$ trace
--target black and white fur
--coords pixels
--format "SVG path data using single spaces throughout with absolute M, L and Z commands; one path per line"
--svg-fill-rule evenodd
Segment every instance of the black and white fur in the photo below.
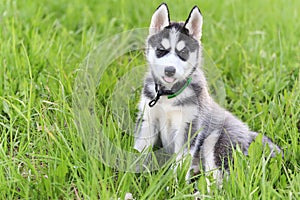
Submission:
M 220 169 L 228 168 L 228 158 L 231 154 L 233 148 L 237 146 L 247 155 L 248 148 L 251 142 L 253 142 L 258 134 L 249 130 L 247 126 L 229 112 L 219 106 L 208 93 L 208 86 L 203 72 L 200 67 L 202 62 L 201 51 L 201 45 L 202 25 L 203 21 L 201 13 L 197 5 L 192 9 L 186 22 L 170 22 L 168 9 L 166 4 L 161 4 L 154 13 L 152 17 L 147 44 L 146 58 L 149 64 L 149 71 L 146 76 L 143 91 L 139 105 L 139 113 L 136 127 L 134 148 L 140 152 L 147 148 L 158 144 L 168 152 L 172 154 L 177 154 L 178 160 L 185 156 L 188 150 L 192 157 L 192 163 L 189 171 L 193 170 L 197 174 L 200 169 L 199 165 L 201 162 L 205 171 L 214 170 L 214 178 L 220 181 L 222 177 Z M 160 96 L 153 108 L 148 105 L 150 101 L 156 97 L 158 91 L 178 91 L 186 82 L 190 76 L 192 79 L 191 84 L 186 88 L 179 95 L 169 100 L 166 95 Z M 271 140 L 264 136 L 263 139 L 263 144 L 268 144 L 273 154 L 281 152 L 280 148 L 271 142 Z M 188 182 L 190 178 L 189 172 L 186 177 Z

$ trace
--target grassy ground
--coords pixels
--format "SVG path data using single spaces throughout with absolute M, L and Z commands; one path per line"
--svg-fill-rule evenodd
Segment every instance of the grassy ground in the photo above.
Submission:
M 141 3 L 134 1 L 59 0 L 55 1 L 23 1 L 8 0 L 0 2 L 0 133 L 0 199 L 112 199 L 123 198 L 127 192 L 131 192 L 136 199 L 176 199 L 189 198 L 193 187 L 184 183 L 185 168 L 178 171 L 179 183 L 175 182 L 172 172 L 167 166 L 155 172 L 139 174 L 119 171 L 95 159 L 83 145 L 76 126 L 72 95 L 78 92 L 74 86 L 78 70 L 87 55 L 104 39 L 109 35 L 135 28 L 143 28 L 148 26 L 152 13 L 161 2 L 148 0 Z M 284 149 L 285 155 L 283 160 L 278 157 L 273 159 L 265 158 L 258 144 L 252 146 L 249 157 L 242 156 L 238 151 L 234 155 L 234 166 L 222 190 L 212 187 L 211 193 L 205 192 L 205 181 L 202 175 L 198 182 L 199 190 L 209 198 L 218 199 L 299 199 L 300 193 L 300 82 L 300 42 L 299 1 L 269 0 L 261 1 L 257 0 L 249 1 L 236 0 L 222 1 L 176 1 L 167 1 L 173 20 L 182 20 L 186 18 L 193 5 L 197 4 L 201 9 L 204 17 L 203 44 L 206 52 L 215 63 L 224 80 L 226 95 L 225 106 L 255 130 L 264 134 L 271 138 Z M 125 54 L 112 63 L 104 74 L 96 93 L 97 114 L 101 120 L 101 128 L 116 144 L 131 150 L 132 138 L 122 132 L 112 114 L 110 103 L 115 84 L 132 66 L 127 64 L 134 57 L 136 64 L 142 65 L 144 61 L 141 54 Z

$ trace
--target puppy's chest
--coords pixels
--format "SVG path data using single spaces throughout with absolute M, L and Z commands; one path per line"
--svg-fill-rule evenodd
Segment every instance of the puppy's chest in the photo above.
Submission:
M 169 99 L 166 97 L 162 97 L 159 101 L 154 107 L 152 114 L 156 115 L 152 117 L 156 118 L 156 126 L 159 132 L 161 141 L 163 146 L 167 152 L 173 153 L 177 153 L 176 150 L 176 146 L 182 146 L 184 143 L 186 131 L 189 123 L 193 121 L 197 115 L 197 110 L 195 107 L 179 105 L 179 106 L 174 105 L 179 98 Z
M 198 114 L 198 110 L 196 106 L 192 106 L 176 105 L 176 102 L 178 102 L 178 98 L 170 99 L 164 96 L 159 101 L 154 107 L 155 112 L 151 112 L 156 116 L 153 116 L 157 121 L 161 134 L 165 134 L 171 137 L 175 134 L 182 134 L 184 133 L 180 133 L 184 131 L 188 123 L 192 122 Z

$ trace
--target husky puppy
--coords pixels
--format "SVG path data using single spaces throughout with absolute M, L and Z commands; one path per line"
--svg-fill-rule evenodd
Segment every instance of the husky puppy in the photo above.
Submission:
M 161 4 L 153 14 L 146 46 L 147 46 L 146 55 L 149 66 L 149 71 L 146 76 L 139 106 L 139 111 L 135 133 L 135 139 L 134 148 L 140 152 L 148 148 L 158 144 L 169 153 L 177 155 L 177 160 L 179 160 L 189 153 L 192 155 L 192 161 L 189 172 L 186 177 L 188 182 L 190 178 L 190 170 L 195 174 L 199 173 L 201 163 L 204 170 L 209 171 L 213 170 L 213 175 L 215 179 L 222 180 L 222 174 L 220 170 L 228 168 L 228 164 L 231 153 L 233 149 L 239 146 L 243 153 L 247 155 L 249 145 L 254 141 L 258 134 L 249 130 L 247 126 L 229 112 L 219 106 L 212 98 L 209 94 L 206 80 L 203 72 L 201 68 L 202 59 L 201 46 L 202 25 L 203 21 L 201 13 L 197 5 L 193 8 L 185 22 L 170 22 L 168 8 L 166 4 Z M 264 136 L 262 141 L 265 146 L 267 143 L 271 150 L 273 156 L 277 153 L 281 152 L 280 148 L 271 142 L 271 140 Z

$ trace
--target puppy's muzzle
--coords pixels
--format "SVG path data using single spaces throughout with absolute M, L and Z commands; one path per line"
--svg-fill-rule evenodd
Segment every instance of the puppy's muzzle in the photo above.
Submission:
M 168 66 L 166 67 L 165 68 L 165 75 L 169 77 L 175 76 L 174 75 L 176 72 L 176 68 L 175 68 L 172 66 Z

